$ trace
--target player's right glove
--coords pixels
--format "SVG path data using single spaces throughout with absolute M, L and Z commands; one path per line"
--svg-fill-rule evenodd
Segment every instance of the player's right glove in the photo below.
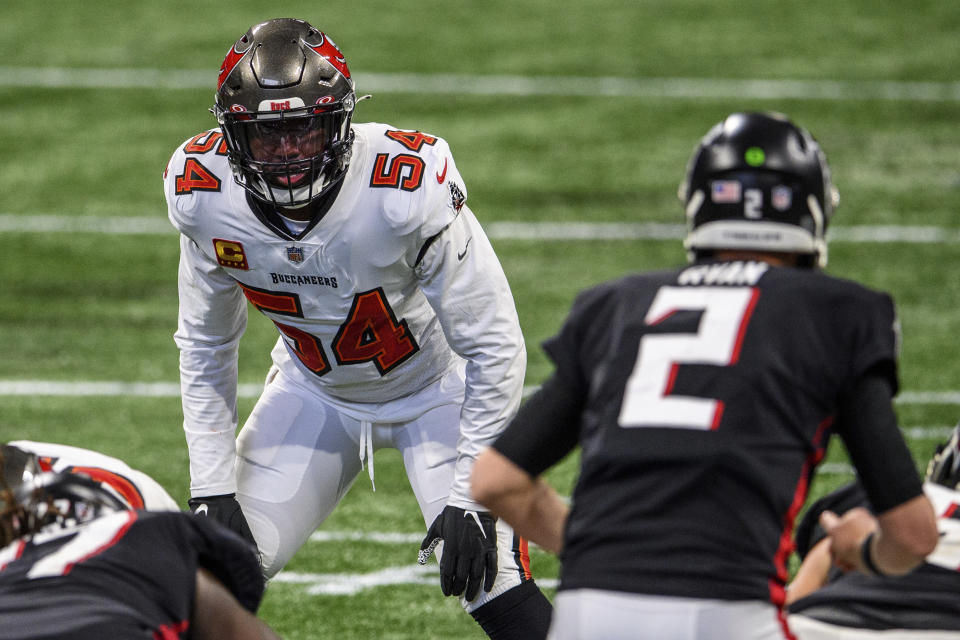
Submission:
M 422 542 L 418 557 L 419 564 L 424 565 L 442 539 L 444 546 L 440 561 L 441 589 L 445 596 L 462 594 L 467 601 L 474 600 L 481 586 L 488 592 L 493 588 L 497 572 L 497 539 L 495 518 L 489 512 L 468 510 L 448 505 L 435 519 Z
M 188 499 L 188 505 L 193 514 L 200 516 L 207 516 L 225 525 L 256 547 L 255 541 L 235 495 L 231 493 L 220 495 L 204 497 L 196 497 Z

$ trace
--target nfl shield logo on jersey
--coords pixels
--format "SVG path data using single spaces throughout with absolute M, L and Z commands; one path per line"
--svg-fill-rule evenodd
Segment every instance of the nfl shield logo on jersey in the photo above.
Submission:
M 304 252 L 303 248 L 294 246 L 290 246 L 286 248 L 287 256 L 288 260 L 295 263 L 302 263 L 304 259 Z

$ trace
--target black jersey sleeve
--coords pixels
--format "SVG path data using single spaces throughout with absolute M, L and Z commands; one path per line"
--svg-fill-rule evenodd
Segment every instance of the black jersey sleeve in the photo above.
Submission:
M 543 343 L 543 348 L 555 364 L 554 373 L 522 407 L 494 445 L 496 450 L 533 476 L 538 475 L 567 455 L 578 443 L 582 412 L 586 403 L 590 382 L 589 374 L 584 367 L 583 345 L 594 339 L 587 335 L 602 302 L 604 289 L 597 287 L 579 293 L 568 316 L 558 334 Z
M 252 613 L 256 612 L 262 599 L 265 587 L 265 582 L 258 557 L 251 545 L 236 534 L 214 520 L 204 517 L 190 516 L 194 527 L 199 535 L 201 542 L 198 546 L 198 565 L 211 571 L 237 599 L 242 606 Z
M 841 400 L 837 417 L 836 430 L 842 439 L 873 507 L 877 513 L 881 513 L 921 494 L 922 488 L 916 465 L 901 433 L 892 405 L 892 393 L 889 378 L 882 370 L 875 367 L 860 378 L 850 391 Z
M 589 289 L 578 294 L 569 314 L 557 334 L 543 342 L 543 349 L 555 365 L 554 377 L 558 378 L 564 386 L 574 389 L 586 389 L 589 383 L 587 373 L 583 368 L 582 348 L 588 339 L 585 335 L 590 329 L 590 320 L 592 313 L 596 311 L 596 289 Z
M 861 380 L 867 373 L 884 378 L 890 386 L 891 394 L 895 395 L 900 390 L 896 366 L 900 345 L 900 330 L 893 299 L 885 293 L 871 291 L 865 297 L 849 297 L 847 303 L 856 307 L 848 316 L 857 319 L 852 325 L 852 334 L 850 343 L 853 349 L 850 358 L 852 368 L 850 380 Z
M 578 443 L 580 416 L 583 401 L 580 389 L 567 385 L 562 377 L 554 375 L 522 406 L 508 427 L 494 443 L 493 448 L 531 475 L 537 476 L 567 455 Z

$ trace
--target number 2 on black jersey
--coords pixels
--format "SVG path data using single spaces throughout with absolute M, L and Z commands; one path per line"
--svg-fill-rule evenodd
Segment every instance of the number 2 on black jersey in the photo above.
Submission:
M 644 335 L 640 341 L 637 360 L 626 384 L 618 424 L 624 428 L 647 427 L 664 427 L 709 430 L 716 429 L 722 416 L 724 405 L 719 399 L 670 395 L 679 364 L 700 364 L 730 366 L 738 361 L 744 335 L 760 291 L 749 287 L 677 287 L 665 286 L 660 288 L 645 317 L 647 326 L 656 325 L 678 311 L 702 311 L 703 315 L 697 333 L 665 333 Z

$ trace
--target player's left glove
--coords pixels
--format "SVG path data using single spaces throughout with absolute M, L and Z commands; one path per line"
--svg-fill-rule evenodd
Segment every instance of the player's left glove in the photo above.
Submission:
M 257 545 L 234 493 L 221 495 L 202 497 L 193 497 L 188 500 L 188 506 L 195 515 L 207 516 L 225 525 L 243 538 L 256 549 Z
M 468 510 L 447 505 L 434 521 L 422 542 L 418 556 L 419 565 L 425 564 L 440 541 L 445 543 L 440 561 L 441 587 L 444 596 L 463 594 L 467 601 L 475 600 L 481 584 L 488 593 L 493 587 L 497 571 L 497 555 L 496 520 L 489 512 Z

